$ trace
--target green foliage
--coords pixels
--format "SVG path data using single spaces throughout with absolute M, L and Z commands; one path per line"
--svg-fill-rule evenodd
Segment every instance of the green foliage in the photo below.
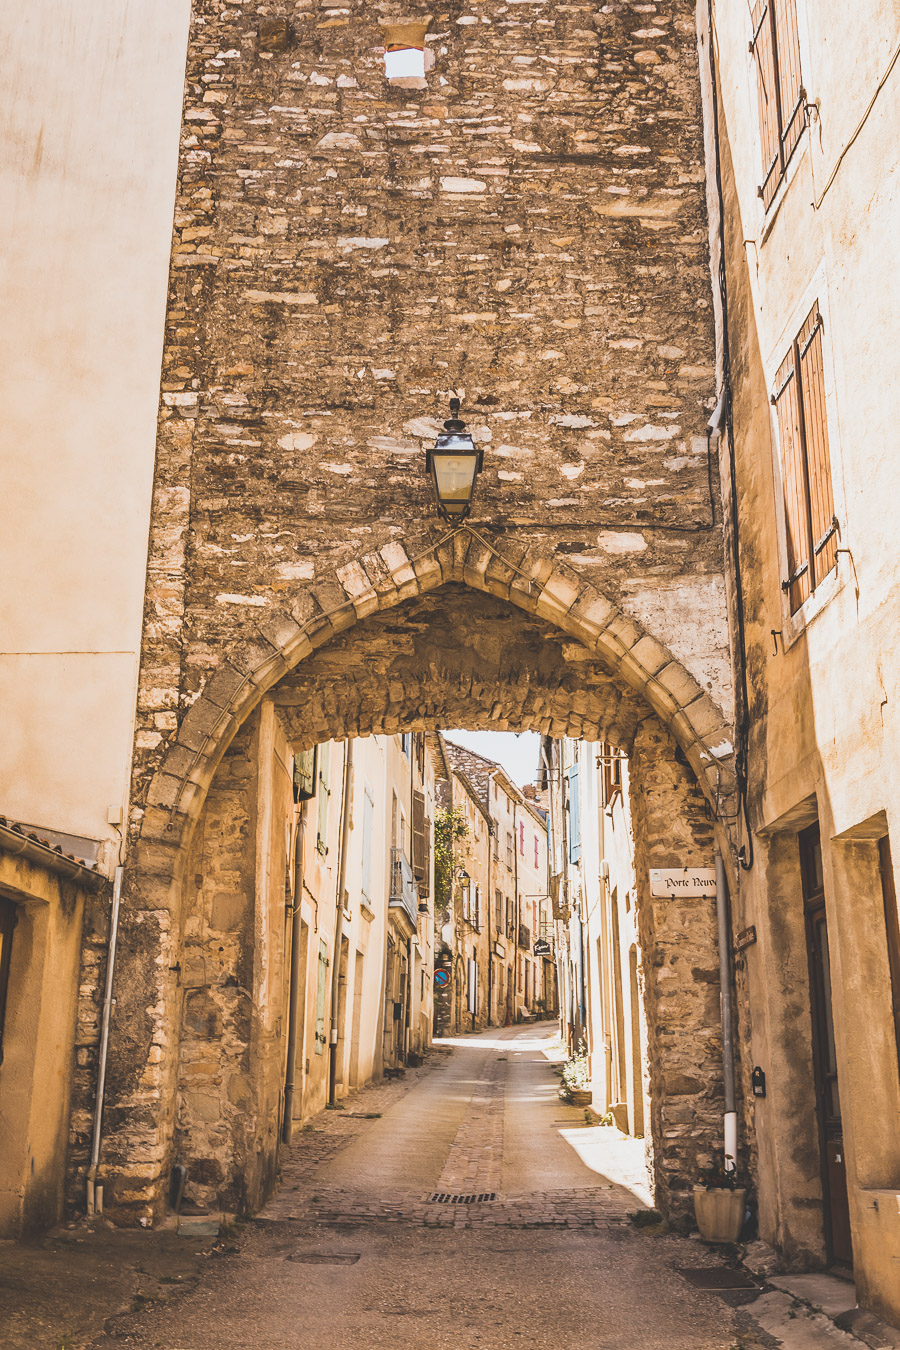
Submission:
M 468 837 L 469 831 L 463 810 L 460 808 L 440 809 L 435 815 L 434 834 L 435 892 L 437 907 L 446 909 L 450 907 L 455 869 L 455 847 Z

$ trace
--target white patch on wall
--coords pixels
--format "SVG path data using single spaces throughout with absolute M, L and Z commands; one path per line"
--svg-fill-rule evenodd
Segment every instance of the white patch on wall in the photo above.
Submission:
M 645 551 L 647 547 L 646 539 L 642 533 L 606 530 L 600 532 L 597 537 L 597 544 L 604 552 L 621 555 L 629 553 Z
M 311 449 L 315 444 L 318 438 L 315 434 L 295 432 L 286 435 L 280 438 L 277 443 L 280 448 L 290 452 L 301 452 Z
M 632 579 L 622 583 L 623 608 L 642 623 L 649 634 L 665 645 L 712 697 L 729 719 L 733 716 L 732 672 L 729 650 L 725 581 L 721 574 L 665 581 L 658 579 Z
M 404 48 L 397 50 L 389 50 L 385 52 L 385 73 L 388 80 L 415 78 L 425 79 L 425 50 L 418 48 Z

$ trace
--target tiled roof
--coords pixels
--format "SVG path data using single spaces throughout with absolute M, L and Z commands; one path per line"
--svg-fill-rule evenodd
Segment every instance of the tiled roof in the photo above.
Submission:
M 45 853 L 49 856 L 44 861 L 53 868 L 54 862 L 64 865 L 67 872 L 75 868 L 102 879 L 102 874 L 97 869 L 96 860 L 65 851 L 60 843 L 52 841 L 58 838 L 79 842 L 76 836 L 60 835 L 54 831 L 38 832 L 39 827 L 22 824 L 0 815 L 0 851 L 23 852 Z M 96 841 L 84 839 L 83 843 L 89 846 L 83 853 L 95 851 Z M 16 844 L 16 840 L 21 840 L 21 849 Z M 4 841 L 7 846 L 4 850 Z

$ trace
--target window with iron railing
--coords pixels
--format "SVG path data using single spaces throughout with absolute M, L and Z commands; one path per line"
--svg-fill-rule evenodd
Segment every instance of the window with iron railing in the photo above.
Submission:
M 415 878 L 409 862 L 402 850 L 396 847 L 391 849 L 391 873 L 390 906 L 402 908 L 415 926 L 417 922 L 418 908 L 418 891 Z

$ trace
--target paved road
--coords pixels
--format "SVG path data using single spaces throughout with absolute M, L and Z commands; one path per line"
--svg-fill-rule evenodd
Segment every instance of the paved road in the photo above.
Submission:
M 147 1350 L 347 1350 L 352 1347 L 392 1350 L 528 1350 L 532 1347 L 634 1350 L 724 1350 L 750 1343 L 734 1330 L 743 1315 L 686 1283 L 675 1267 L 715 1261 L 699 1244 L 669 1236 L 653 1237 L 635 1231 L 626 1215 L 648 1203 L 641 1147 L 611 1129 L 585 1127 L 583 1112 L 561 1105 L 549 1055 L 552 1026 L 489 1033 L 445 1044 L 411 1082 L 380 1085 L 349 1098 L 344 1112 L 328 1112 L 302 1134 L 285 1167 L 282 1187 L 258 1220 L 244 1226 L 190 1293 L 116 1320 L 94 1345 L 105 1350 L 125 1345 Z M 494 1199 L 472 1204 L 437 1201 L 434 1195 L 494 1194 Z

